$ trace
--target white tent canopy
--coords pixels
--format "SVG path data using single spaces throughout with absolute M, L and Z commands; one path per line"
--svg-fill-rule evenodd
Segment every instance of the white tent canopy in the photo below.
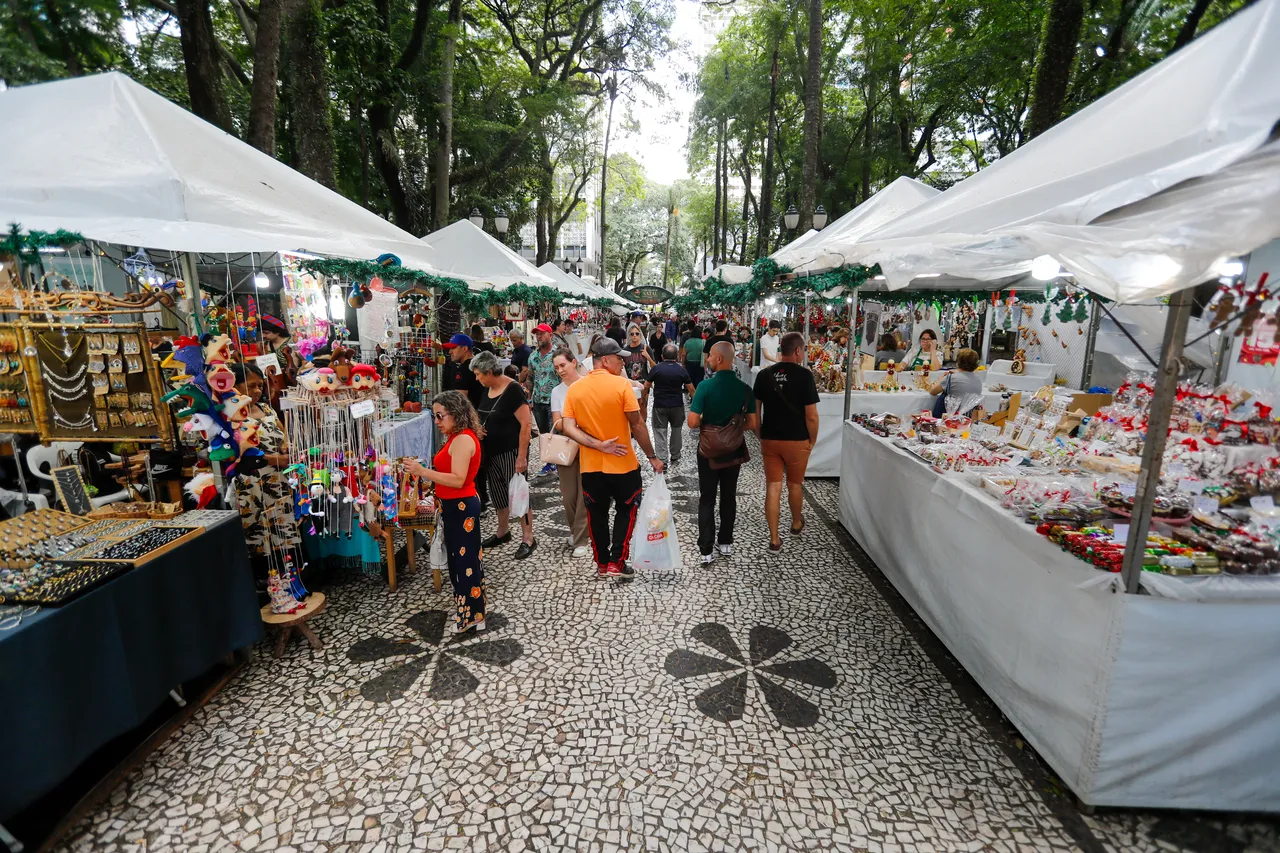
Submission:
M 555 285 L 554 281 L 517 253 L 466 219 L 460 219 L 450 225 L 422 237 L 421 242 L 433 250 L 433 261 L 444 274 L 456 277 L 475 280 L 492 287 L 501 289 L 516 283 L 550 287 Z
M 1085 286 L 1108 297 L 1129 301 L 1171 291 L 1205 280 L 1214 259 L 1253 248 L 1280 234 L 1280 216 L 1275 216 L 1280 156 L 1258 156 L 1280 115 L 1280 0 L 1262 0 L 1026 145 L 911 212 L 865 236 L 858 244 L 839 246 L 849 262 L 880 262 L 891 287 L 902 287 L 923 271 L 983 279 L 1028 271 L 1037 255 L 1051 255 Z M 1119 216 L 1117 210 L 1152 198 L 1137 217 Z M 1234 168 L 1234 180 L 1214 181 L 1213 177 Z M 1203 215 L 1205 205 L 1217 207 L 1212 216 Z
M 797 272 L 825 270 L 843 266 L 846 248 L 865 235 L 899 218 L 939 194 L 938 190 L 910 177 L 902 176 L 875 193 L 861 204 L 828 225 L 821 231 L 811 231 L 774 253 L 773 259 Z
M 185 252 L 232 253 L 295 250 L 368 260 L 386 252 L 396 254 L 407 267 L 436 273 L 430 249 L 419 244 L 411 234 L 199 118 L 120 73 L 114 72 L 10 89 L 0 93 L 0 113 L 5 116 L 4 177 L 0 181 L 0 220 L 28 230 L 69 230 L 103 242 Z
M 549 260 L 536 269 L 555 281 L 554 286 L 569 298 L 581 300 L 597 298 L 601 295 L 597 287 L 565 271 Z

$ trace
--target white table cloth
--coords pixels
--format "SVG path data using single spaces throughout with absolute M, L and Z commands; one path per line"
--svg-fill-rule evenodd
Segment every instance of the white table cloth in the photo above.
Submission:
M 1280 812 L 1280 600 L 1186 602 L 1160 598 L 1084 591 L 1078 586 L 1102 573 L 1063 551 L 1006 511 L 962 475 L 941 475 L 887 441 L 849 423 L 844 424 L 839 518 L 890 581 L 1041 755 L 1085 804 L 1107 806 Z

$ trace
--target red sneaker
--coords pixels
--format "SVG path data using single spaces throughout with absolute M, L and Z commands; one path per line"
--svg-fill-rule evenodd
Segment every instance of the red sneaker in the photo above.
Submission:
M 609 577 L 609 567 L 604 564 L 599 564 L 597 567 L 597 573 L 596 577 L 599 579 L 604 579 Z
M 621 577 L 623 574 L 623 569 L 619 563 L 610 562 L 606 569 L 606 575 L 609 577 Z

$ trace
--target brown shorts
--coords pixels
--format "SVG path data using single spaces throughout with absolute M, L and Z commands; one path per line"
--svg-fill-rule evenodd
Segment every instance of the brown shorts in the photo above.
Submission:
M 783 440 L 763 440 L 760 442 L 766 482 L 781 482 L 785 479 L 788 483 L 800 483 L 804 478 L 812 447 L 811 441 Z

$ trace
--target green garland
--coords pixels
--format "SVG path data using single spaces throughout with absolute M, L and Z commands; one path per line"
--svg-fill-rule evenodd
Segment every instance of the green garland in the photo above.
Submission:
M 435 288 L 470 314 L 484 314 L 492 306 L 519 302 L 527 304 L 548 303 L 556 307 L 564 302 L 564 295 L 555 288 L 540 285 L 514 284 L 502 289 L 492 289 L 473 291 L 460 279 L 445 277 L 396 265 L 383 265 L 370 261 L 319 258 L 301 260 L 299 265 L 310 273 L 352 281 L 366 282 L 374 276 L 380 277 L 383 282 L 401 291 L 417 286 Z M 611 305 L 608 299 L 591 300 L 593 305 L 600 301 Z
M 38 259 L 39 249 L 45 247 L 67 248 L 86 241 L 82 234 L 61 229 L 55 232 L 31 231 L 23 233 L 17 223 L 11 223 L 9 231 L 0 241 L 0 255 L 14 255 L 25 263 L 33 263 Z

